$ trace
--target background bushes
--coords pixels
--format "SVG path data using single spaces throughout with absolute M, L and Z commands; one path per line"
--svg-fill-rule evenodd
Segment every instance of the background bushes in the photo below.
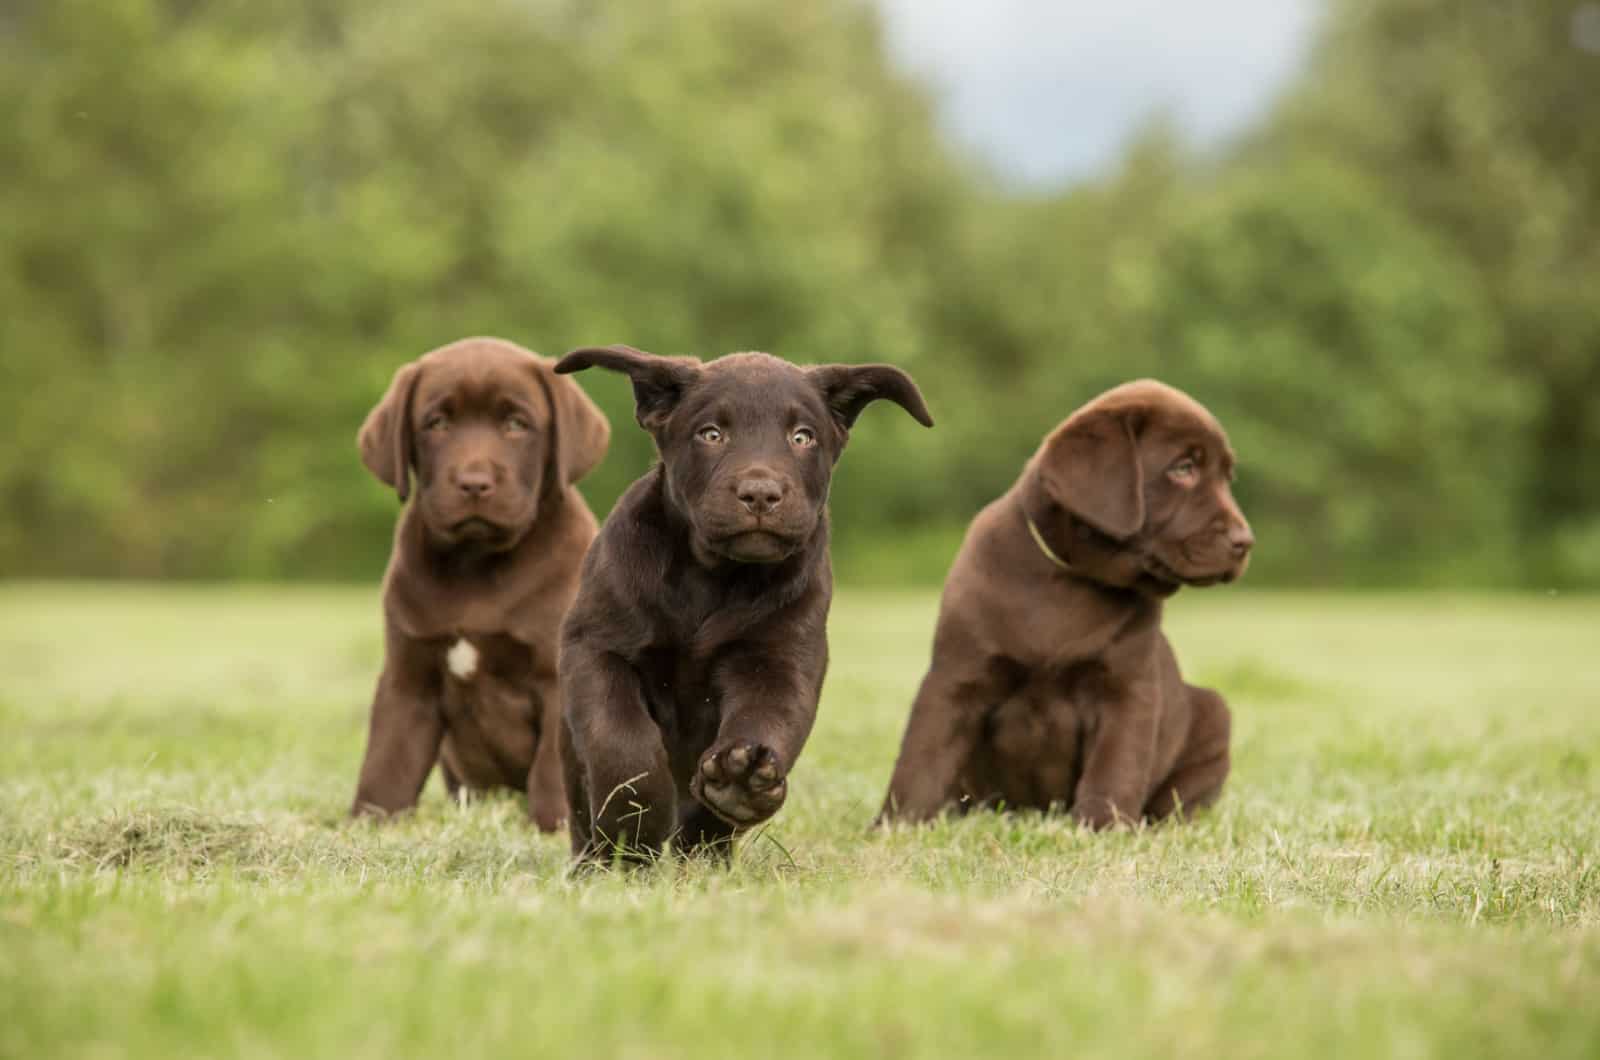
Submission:
M 1566 0 L 1504 6 L 1395 0 L 1332 3 L 1310 68 L 1262 126 L 1221 153 L 1198 154 L 1156 120 L 1104 179 L 1045 195 L 1011 190 L 949 146 L 936 127 L 928 94 L 889 67 L 872 8 L 844 0 L 781 5 L 735 0 L 590 5 L 556 0 L 196 2 L 192 0 L 21 0 L 0 13 L 0 576 L 368 578 L 381 568 L 395 502 L 359 468 L 352 435 L 398 363 L 462 334 L 499 333 L 547 353 L 608 340 L 700 356 L 758 347 L 804 361 L 889 359 L 917 374 L 940 426 L 927 433 L 891 410 L 868 413 L 836 482 L 840 571 L 857 580 L 939 579 L 964 521 L 1008 484 L 1043 432 L 1103 386 L 1150 373 L 1190 390 L 1220 413 L 1242 455 L 1239 491 L 1263 542 L 1252 578 L 1263 583 L 1600 585 L 1600 93 L 1600 56 L 1585 50 Z M 617 426 L 612 456 L 585 488 L 601 512 L 651 458 L 619 379 L 584 377 Z

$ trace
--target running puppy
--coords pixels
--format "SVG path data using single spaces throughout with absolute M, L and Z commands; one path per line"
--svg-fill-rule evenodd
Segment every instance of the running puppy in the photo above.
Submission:
M 1220 425 L 1203 406 L 1171 387 L 1149 380 L 1119 386 L 1082 407 L 1047 437 L 1014 486 L 975 517 L 947 581 L 936 631 L 932 662 L 915 701 L 880 820 L 924 821 L 946 808 L 1003 805 L 1007 808 L 1066 809 L 1094 829 L 1201 808 L 1217 799 L 1229 769 L 1230 715 L 1221 695 L 1184 683 L 1161 623 L 1163 600 L 1183 586 L 1231 582 L 1243 573 L 1254 538 L 1230 491 L 1235 456 Z
M 355 815 L 387 815 L 413 807 L 436 760 L 450 792 L 506 787 L 527 792 L 530 816 L 541 830 L 555 830 L 566 815 L 557 736 L 560 712 L 556 670 L 558 627 L 577 590 L 581 561 L 596 532 L 596 521 L 574 485 L 602 459 L 609 439 L 608 421 L 573 381 L 555 376 L 553 363 L 502 339 L 476 338 L 454 342 L 402 367 L 360 431 L 358 443 L 366 467 L 406 501 L 416 478 L 416 497 L 401 515 L 384 584 L 385 660 L 371 712 L 368 744 L 352 809 Z
M 584 563 L 582 586 L 562 631 L 563 749 L 574 855 L 582 859 L 649 858 L 671 839 L 682 848 L 727 847 L 735 835 L 772 816 L 786 800 L 788 776 L 812 728 L 827 662 L 826 619 L 832 592 L 827 501 L 830 475 L 860 411 L 877 398 L 896 402 L 926 427 L 933 424 L 922 397 L 908 374 L 887 365 L 799 367 L 764 353 L 738 353 L 704 364 L 693 358 L 658 357 L 624 346 L 576 349 L 556 365 L 559 374 L 599 366 L 629 375 L 639 422 L 655 441 L 661 460 L 620 498 Z

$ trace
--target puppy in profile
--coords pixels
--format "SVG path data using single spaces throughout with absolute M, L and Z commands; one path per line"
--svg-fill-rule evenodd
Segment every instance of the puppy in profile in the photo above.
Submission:
M 540 830 L 557 830 L 566 814 L 557 735 L 561 712 L 557 673 L 558 628 L 577 590 L 583 558 L 598 524 L 574 485 L 602 459 L 610 437 L 607 419 L 572 380 L 556 376 L 551 362 L 507 341 L 474 337 L 443 346 L 402 367 L 362 427 L 357 441 L 366 468 L 410 503 L 400 517 L 384 584 L 385 658 L 371 712 L 369 736 L 352 814 L 388 815 L 413 807 L 435 761 L 451 794 L 506 786 L 527 793 L 529 814 Z
M 1218 797 L 1229 770 L 1230 713 L 1220 694 L 1185 683 L 1161 625 L 1163 601 L 1185 585 L 1206 586 L 1233 581 L 1243 573 L 1255 538 L 1231 493 L 1235 456 L 1218 421 L 1189 396 L 1152 380 L 1117 386 L 1084 406 L 1051 433 L 1010 490 L 975 517 L 946 583 L 928 672 L 917 695 L 880 820 L 923 821 L 950 807 L 1063 808 L 1094 829 L 1208 806 Z
M 728 849 L 734 836 L 773 816 L 786 800 L 789 774 L 812 728 L 828 658 L 825 626 L 832 591 L 827 498 L 832 470 L 862 409 L 879 398 L 895 402 L 926 427 L 933 422 L 911 377 L 889 365 L 799 367 L 764 353 L 738 353 L 704 364 L 692 358 L 658 357 L 624 346 L 576 349 L 555 366 L 560 374 L 597 366 L 626 374 L 632 380 L 638 422 L 655 440 L 660 460 L 620 498 L 585 561 L 582 585 L 562 631 L 563 744 L 574 856 L 580 859 L 651 858 L 671 839 L 682 849 Z

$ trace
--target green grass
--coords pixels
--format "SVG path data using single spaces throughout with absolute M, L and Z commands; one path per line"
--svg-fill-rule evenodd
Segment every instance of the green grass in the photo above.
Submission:
M 345 823 L 380 639 L 374 591 L 10 585 L 0 600 L 0 1057 L 562 1055 L 642 1057 L 797 1056 L 1597 1056 L 1600 1028 L 1600 600 L 1190 593 L 1172 604 L 1168 626 L 1189 675 L 1228 694 L 1236 716 L 1235 772 L 1219 809 L 1185 826 L 1091 836 L 1056 818 L 982 816 L 887 834 L 867 834 L 925 658 L 935 598 L 841 592 L 832 624 L 834 662 L 816 731 L 776 822 L 745 844 L 732 868 L 674 864 L 631 875 L 566 880 L 564 839 L 532 835 L 512 798 L 453 806 L 434 782 L 415 818 L 385 828 Z

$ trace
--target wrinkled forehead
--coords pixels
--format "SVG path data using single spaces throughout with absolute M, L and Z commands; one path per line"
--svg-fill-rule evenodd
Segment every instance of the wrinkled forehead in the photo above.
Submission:
M 686 415 L 697 416 L 712 414 L 729 419 L 750 421 L 799 415 L 820 419 L 827 411 L 822 395 L 800 367 L 767 354 L 744 353 L 725 356 L 705 365 L 698 380 L 685 397 L 683 408 Z
M 424 356 L 413 406 L 419 412 L 446 405 L 458 412 L 473 410 L 495 411 L 510 407 L 543 415 L 548 414 L 547 401 L 535 377 L 537 362 L 533 355 L 514 347 L 486 344 L 482 345 L 447 347 Z
M 1136 413 L 1141 423 L 1140 438 L 1142 447 L 1159 459 L 1171 459 L 1186 450 L 1201 449 L 1230 472 L 1236 458 L 1221 424 L 1205 406 L 1181 390 L 1153 379 L 1141 379 L 1120 385 L 1102 394 L 1082 410 Z
M 1176 451 L 1198 448 L 1203 449 L 1211 459 L 1220 460 L 1225 470 L 1231 470 L 1236 458 L 1226 433 L 1213 415 L 1197 402 L 1182 395 L 1175 395 L 1181 399 L 1160 404 L 1153 410 L 1145 432 L 1145 438 L 1154 444 Z

